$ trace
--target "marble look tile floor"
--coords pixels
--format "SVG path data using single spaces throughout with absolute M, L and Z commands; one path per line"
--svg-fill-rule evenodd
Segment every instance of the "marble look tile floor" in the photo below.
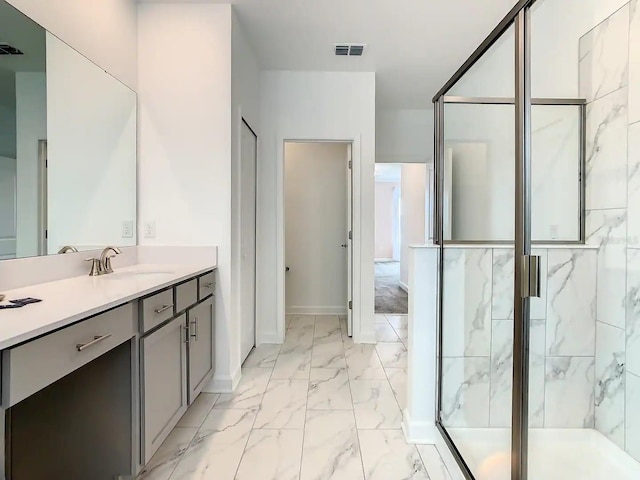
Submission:
M 407 444 L 401 429 L 401 412 L 406 400 L 406 339 L 407 317 L 399 315 L 376 315 L 378 345 L 357 345 L 346 335 L 346 319 L 338 316 L 292 316 L 287 318 L 287 334 L 283 346 L 262 345 L 254 349 L 243 365 L 243 378 L 234 394 L 201 394 L 138 478 L 142 480 L 180 480 L 185 479 L 246 480 L 451 480 L 450 475 L 436 447 L 432 445 L 416 446 Z

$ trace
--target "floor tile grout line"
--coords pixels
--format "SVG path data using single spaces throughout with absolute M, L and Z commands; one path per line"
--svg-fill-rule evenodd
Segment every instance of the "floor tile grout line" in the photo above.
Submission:
M 356 435 L 356 439 L 358 448 L 358 452 L 360 459 L 360 463 L 362 470 L 363 480 L 366 480 L 366 471 L 364 465 L 359 431 L 357 423 L 355 404 L 353 396 L 353 392 L 351 386 L 351 380 L 349 375 L 347 372 L 349 390 L 352 406 L 352 411 L 354 422 L 354 426 Z M 345 362 L 346 364 L 346 357 Z
M 298 479 L 302 479 L 302 469 L 304 457 L 304 447 L 306 435 L 306 429 L 308 409 L 309 391 L 311 384 L 310 376 L 311 370 L 311 364 L 313 356 L 312 353 L 311 357 L 309 369 L 309 379 L 307 387 L 307 397 L 305 407 L 304 419 L 302 433 L 302 442 L 300 454 L 300 461 Z M 313 334 L 314 336 L 312 344 L 312 352 L 313 350 L 313 346 L 315 343 L 315 335 L 316 317 L 314 317 L 314 323 Z
M 257 408 L 251 427 L 247 435 L 247 437 L 244 443 L 243 450 L 235 470 L 233 479 L 237 478 L 239 468 L 245 456 L 247 449 L 248 442 L 254 430 L 254 427 L 261 409 L 264 398 L 267 390 L 271 381 L 275 365 L 270 372 L 264 392 L 262 393 L 262 397 L 260 403 Z

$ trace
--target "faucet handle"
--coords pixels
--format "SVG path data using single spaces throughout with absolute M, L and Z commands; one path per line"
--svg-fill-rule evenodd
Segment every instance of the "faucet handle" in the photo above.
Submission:
M 92 262 L 91 265 L 91 269 L 89 273 L 89 276 L 99 276 L 101 273 L 100 264 L 100 260 L 97 258 L 87 258 L 84 260 L 88 262 Z

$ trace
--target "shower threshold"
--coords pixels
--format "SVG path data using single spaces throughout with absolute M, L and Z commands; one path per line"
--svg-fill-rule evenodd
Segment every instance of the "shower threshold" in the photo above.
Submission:
M 592 429 L 529 429 L 529 480 L 636 480 L 640 478 L 640 464 L 601 433 Z M 510 480 L 510 440 L 511 430 L 503 428 L 447 428 L 447 431 L 477 480 Z

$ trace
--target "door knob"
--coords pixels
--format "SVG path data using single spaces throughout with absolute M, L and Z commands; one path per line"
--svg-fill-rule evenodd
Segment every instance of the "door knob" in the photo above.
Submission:
M 348 248 L 348 244 L 344 243 L 346 244 L 341 244 L 341 247 L 344 248 Z

